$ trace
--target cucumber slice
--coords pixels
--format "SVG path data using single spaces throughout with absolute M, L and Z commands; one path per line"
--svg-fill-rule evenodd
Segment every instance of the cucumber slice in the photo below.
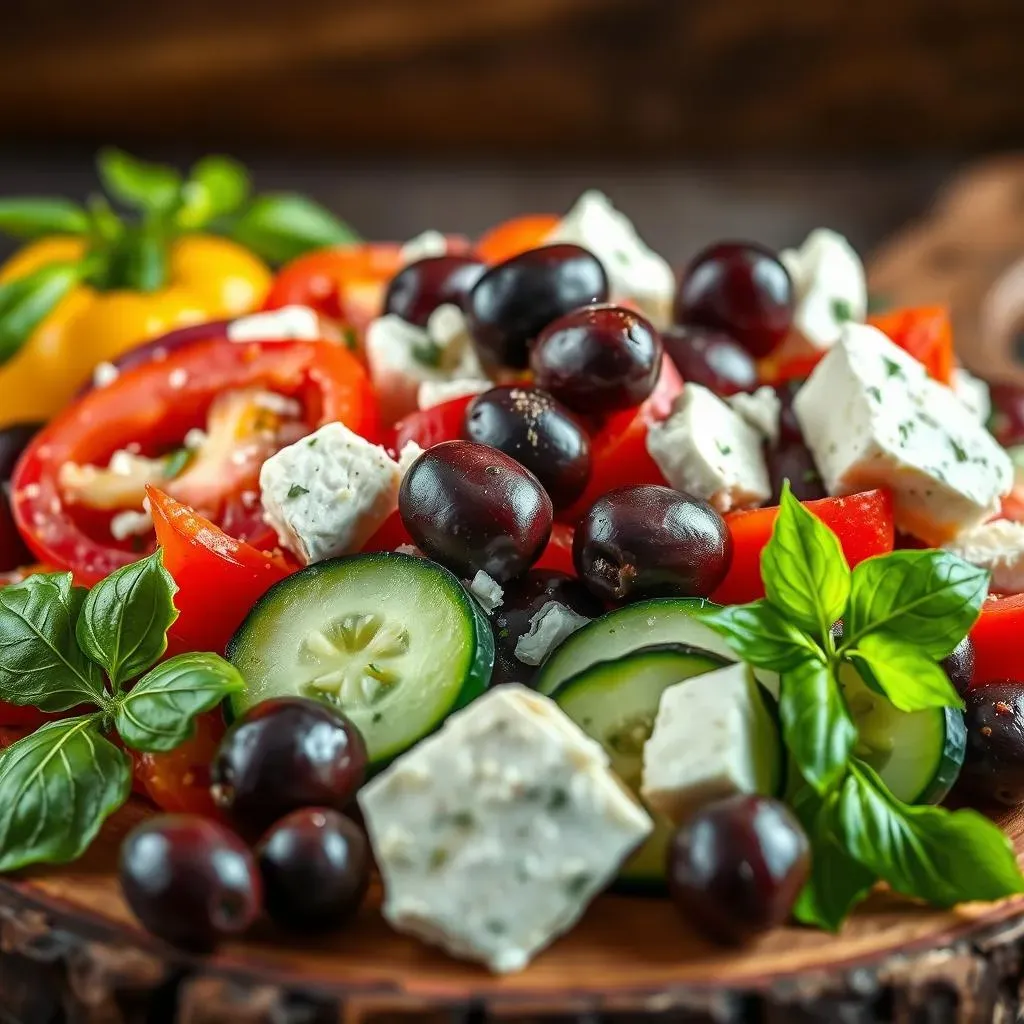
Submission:
M 957 779 L 964 760 L 966 745 L 966 730 L 963 714 L 954 708 L 937 708 L 914 712 L 901 712 L 883 695 L 864 681 L 852 664 L 844 663 L 840 670 L 840 683 L 851 715 L 858 729 L 859 737 L 855 753 L 874 768 L 895 796 L 906 803 L 938 804 L 948 793 Z
M 680 645 L 657 645 L 637 649 L 622 657 L 596 663 L 565 681 L 553 695 L 553 699 L 572 720 L 602 745 L 609 755 L 612 768 L 638 798 L 641 784 L 643 748 L 652 731 L 662 693 L 672 685 L 728 664 L 727 660 L 712 653 Z M 658 892 L 664 887 L 666 847 L 673 830 L 673 826 L 654 815 L 657 827 L 645 843 L 623 866 L 620 876 L 623 888 Z
M 682 644 L 714 654 L 732 663 L 738 660 L 724 639 L 696 618 L 701 609 L 715 606 L 703 599 L 653 599 L 632 604 L 605 614 L 568 637 L 541 666 L 534 685 L 542 694 L 553 695 L 565 681 L 597 663 L 617 658 L 645 646 L 664 644 Z M 775 696 L 778 692 L 778 678 L 773 673 L 754 670 L 758 680 Z
M 437 564 L 421 558 L 392 553 L 373 553 L 335 559 L 312 565 L 276 584 L 255 606 L 228 646 L 228 657 L 247 681 L 246 689 L 231 698 L 235 715 L 266 699 L 283 696 L 315 697 L 338 707 L 357 725 L 366 742 L 371 765 L 378 768 L 439 727 L 448 715 L 480 695 L 489 681 L 494 659 L 493 636 L 488 622 L 456 577 Z

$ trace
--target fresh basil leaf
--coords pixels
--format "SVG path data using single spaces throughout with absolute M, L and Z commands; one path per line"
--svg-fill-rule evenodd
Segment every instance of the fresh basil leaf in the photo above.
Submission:
M 196 163 L 182 189 L 182 202 L 174 218 L 178 227 L 185 230 L 198 230 L 214 218 L 234 213 L 247 198 L 250 190 L 249 176 L 243 165 L 227 157 L 221 156 L 208 156 Z
M 332 245 L 348 244 L 360 240 L 352 229 L 318 204 L 300 195 L 280 194 L 258 196 L 236 217 L 231 220 L 227 233 L 234 239 L 268 261 L 274 263 L 284 263 L 308 251 Z
M 787 482 L 783 488 L 779 512 L 771 537 L 762 554 L 761 569 L 767 598 L 791 619 L 822 642 L 834 622 L 841 617 L 850 589 L 850 571 L 837 536 L 793 496 Z
M 869 632 L 882 631 L 914 645 L 934 660 L 940 660 L 952 652 L 976 621 L 988 591 L 989 573 L 943 550 L 900 551 L 868 559 L 854 568 L 848 609 L 844 617 L 844 647 L 858 647 L 862 637 Z
M 784 741 L 805 779 L 819 792 L 824 792 L 835 783 L 846 769 L 857 734 L 842 695 L 829 667 L 815 659 L 809 659 L 781 672 L 779 710 Z
M 14 356 L 43 321 L 85 276 L 89 268 L 88 260 L 65 261 L 46 264 L 25 275 L 0 284 L 0 365 Z
M 224 659 L 212 653 L 193 653 L 178 656 L 156 667 L 136 683 L 132 689 L 118 698 L 114 712 L 116 728 L 123 742 L 133 749 L 145 752 L 160 752 L 174 749 L 193 734 L 193 717 L 217 706 L 225 697 L 244 688 L 245 684 L 237 669 Z
M 19 238 L 32 239 L 54 234 L 73 235 L 85 234 L 89 228 L 89 217 L 82 206 L 68 199 L 44 197 L 25 197 L 19 198 L 0 199 L 0 232 Z
M 904 805 L 890 793 L 875 772 L 863 762 L 855 762 L 839 793 L 838 819 L 843 843 L 853 857 L 897 891 L 939 907 L 949 907 L 963 901 L 988 901 L 1024 891 L 1024 882 L 1011 843 L 999 827 L 973 810 L 950 811 L 940 807 Z
M 116 690 L 154 664 L 165 652 L 167 645 L 167 631 L 178 615 L 172 600 L 178 588 L 163 565 L 161 549 L 148 557 L 119 569 L 98 583 L 89 592 L 77 624 L 77 638 L 82 650 L 94 661 L 105 669 Z
M 897 639 L 886 633 L 866 633 L 855 649 L 845 652 L 864 677 L 870 679 L 900 711 L 910 712 L 941 707 L 964 708 L 964 702 L 953 688 L 948 676 L 938 664 L 910 642 Z
M 824 653 L 813 640 L 785 618 L 775 606 L 763 599 L 746 605 L 717 607 L 710 605 L 700 612 L 700 620 L 722 635 L 739 658 L 746 663 L 779 672 L 788 669 L 809 658 L 817 658 L 824 664 Z
M 118 149 L 109 148 L 101 151 L 98 157 L 98 171 L 104 187 L 110 196 L 125 205 L 157 214 L 168 213 L 179 200 L 182 183 L 181 175 L 172 167 L 142 161 Z
M 75 635 L 75 626 L 85 595 L 84 589 L 72 587 L 71 573 L 34 574 L 21 582 L 0 589 L 0 700 L 19 705 L 31 705 L 49 712 L 63 711 L 84 703 L 102 705 L 107 698 L 101 672 L 79 649 Z
M 125 802 L 130 792 L 132 775 L 130 756 L 99 735 L 99 715 L 52 721 L 8 747 L 0 757 L 0 871 L 10 871 L 35 863 L 64 863 L 79 857 L 92 842 L 106 818 Z

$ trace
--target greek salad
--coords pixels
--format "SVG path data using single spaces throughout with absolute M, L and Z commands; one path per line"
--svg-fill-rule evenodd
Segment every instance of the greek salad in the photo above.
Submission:
M 401 246 L 351 242 L 306 252 L 282 266 L 246 311 L 134 337 L 63 389 L 73 396 L 42 423 L 1 412 L 0 719 L 0 871 L 77 859 L 132 792 L 160 808 L 124 839 L 119 867 L 125 897 L 143 925 L 164 940 L 199 951 L 242 933 L 262 914 L 301 932 L 358 924 L 372 877 L 382 885 L 381 912 L 393 928 L 500 973 L 522 970 L 609 890 L 672 900 L 686 924 L 723 943 L 743 943 L 790 921 L 834 931 L 877 885 L 940 908 L 1024 892 L 1013 847 L 985 810 L 1024 801 L 1024 492 L 1017 478 L 1024 404 L 958 365 L 944 309 L 871 309 L 862 261 L 841 235 L 823 228 L 781 253 L 748 241 L 711 244 L 677 274 L 602 193 L 586 192 L 565 216 L 517 216 L 474 241 L 430 231 Z M 7 355 L 28 360 L 52 323 L 40 318 Z M 0 314 L 19 301 L 0 282 Z

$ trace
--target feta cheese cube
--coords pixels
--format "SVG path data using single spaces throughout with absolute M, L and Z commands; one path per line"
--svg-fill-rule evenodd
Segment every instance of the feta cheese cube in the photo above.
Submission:
M 773 446 L 778 442 L 780 433 L 781 401 L 775 389 L 770 386 L 761 386 L 752 393 L 742 392 L 729 396 L 726 400 L 730 407 L 763 436 Z
M 474 577 L 469 586 L 469 591 L 478 601 L 487 613 L 491 613 L 502 605 L 504 594 L 503 589 L 496 581 L 483 570 L 479 570 Z
M 299 305 L 288 305 L 275 310 L 256 313 L 235 319 L 227 327 L 228 340 L 238 342 L 289 340 L 303 340 L 316 341 L 324 337 L 319 315 L 311 308 Z
M 425 330 L 411 324 L 390 313 L 371 322 L 366 333 L 365 352 L 372 379 L 376 389 L 385 421 L 392 422 L 417 409 L 418 391 L 424 382 L 442 383 L 458 379 L 486 379 L 472 343 L 464 317 L 459 307 L 445 304 L 433 312 Z
M 652 829 L 651 820 L 608 767 L 607 755 L 548 699 L 517 685 L 496 688 L 450 717 L 442 729 L 399 758 L 361 790 L 358 798 L 384 884 L 384 917 L 396 928 L 502 973 L 522 970 L 532 957 L 577 921 L 593 897 L 614 877 L 621 863 Z
M 408 471 L 424 452 L 424 450 L 419 444 L 414 441 L 407 441 L 398 454 L 398 465 L 400 473 L 403 478 Z
M 260 475 L 261 498 L 266 521 L 276 530 L 279 542 L 308 564 L 359 550 L 396 508 L 402 471 L 381 447 L 372 444 L 339 423 L 329 423 L 311 435 L 279 451 L 264 463 Z
M 570 635 L 590 622 L 589 618 L 581 615 L 559 602 L 549 601 L 531 618 L 529 631 L 518 638 L 514 652 L 517 659 L 527 665 L 537 666 Z
M 612 301 L 633 301 L 659 329 L 670 325 L 676 283 L 674 274 L 668 262 L 645 244 L 628 218 L 614 207 L 606 196 L 592 189 L 584 193 L 546 239 L 548 243 L 569 243 L 579 245 L 592 253 L 600 260 L 608 276 Z
M 864 266 L 857 253 L 842 235 L 823 227 L 810 233 L 800 248 L 783 250 L 779 255 L 793 282 L 796 301 L 793 324 L 796 337 L 809 349 L 827 349 L 837 341 L 846 322 L 863 322 L 867 312 L 867 286 Z
M 445 256 L 448 250 L 448 242 L 444 234 L 435 230 L 426 230 L 403 244 L 400 250 L 400 260 L 404 266 L 432 257 Z
M 1006 594 L 1024 593 L 1024 524 L 1005 520 L 995 520 L 962 532 L 944 547 L 971 564 L 988 570 L 992 574 L 991 589 Z
M 449 381 L 425 381 L 419 387 L 417 398 L 417 403 L 420 410 L 424 410 L 435 407 L 458 398 L 478 395 L 490 390 L 494 385 L 489 379 L 456 378 Z
M 989 386 L 985 381 L 975 376 L 961 366 L 953 369 L 952 387 L 953 391 L 960 400 L 975 416 L 980 423 L 986 424 L 992 412 L 991 396 Z
M 724 402 L 702 385 L 687 383 L 676 400 L 671 415 L 662 423 L 649 427 L 646 444 L 649 452 L 671 486 L 707 501 L 722 513 L 763 505 L 772 494 L 764 453 L 761 435 Z
M 1013 467 L 1008 455 L 950 389 L 929 378 L 923 366 L 873 327 L 847 323 L 841 341 L 823 358 L 794 399 L 795 413 L 829 494 L 841 495 L 878 487 L 889 489 L 894 497 L 896 527 L 936 547 L 992 517 L 1013 485 Z
M 780 752 L 775 725 L 769 717 L 749 666 L 734 664 L 671 686 L 662 695 L 651 736 L 644 747 L 641 795 L 648 806 L 678 824 L 704 804 L 736 794 L 772 794 L 777 777 Z

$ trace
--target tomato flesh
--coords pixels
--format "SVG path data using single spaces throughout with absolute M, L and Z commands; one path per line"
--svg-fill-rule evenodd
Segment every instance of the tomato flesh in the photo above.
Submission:
M 475 396 L 462 396 L 424 410 L 412 413 L 398 421 L 395 425 L 391 446 L 397 455 L 405 444 L 413 441 L 425 450 L 441 443 L 462 438 L 466 411 Z
M 975 662 L 973 681 L 975 685 L 998 680 L 1013 680 L 1024 681 L 1024 674 L 1022 670 L 1021 637 L 1024 633 L 1024 593 L 1005 597 L 989 596 L 970 635 L 974 646 Z

